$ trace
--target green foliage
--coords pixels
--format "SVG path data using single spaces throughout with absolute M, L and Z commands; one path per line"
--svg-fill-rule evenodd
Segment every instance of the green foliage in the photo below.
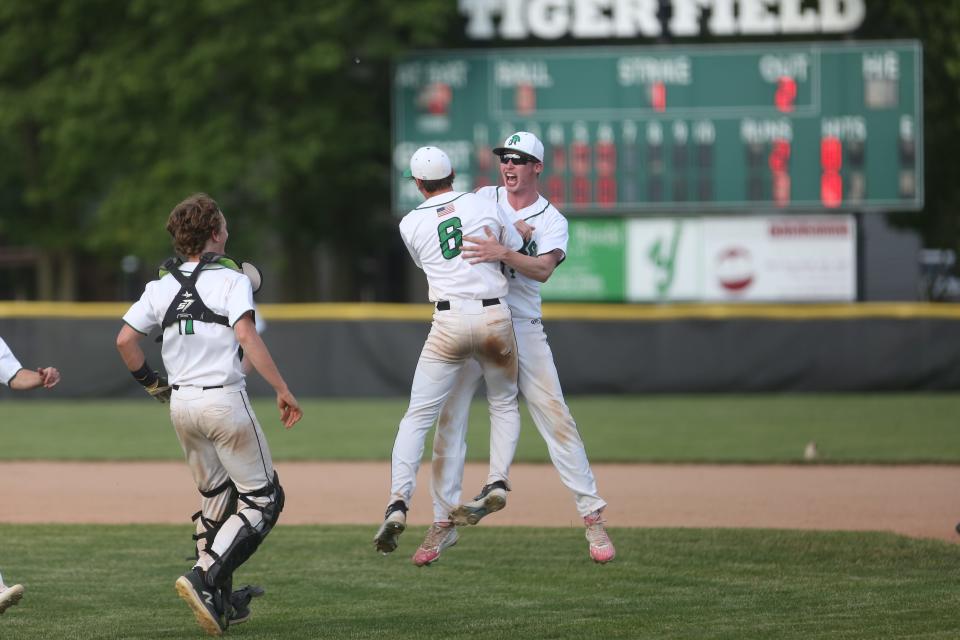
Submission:
M 388 207 L 391 171 L 389 81 L 390 59 L 408 49 L 466 45 L 456 3 L 450 0 L 323 0 L 199 0 L 191 3 L 156 0 L 17 0 L 0 4 L 0 176 L 0 238 L 5 244 L 38 247 L 62 260 L 96 255 L 113 269 L 117 258 L 130 252 L 152 265 L 171 252 L 163 227 L 166 215 L 179 200 L 197 190 L 207 191 L 219 200 L 236 230 L 230 251 L 254 260 L 278 276 L 277 300 L 315 300 L 318 285 L 313 270 L 297 269 L 298 256 L 325 245 L 348 279 L 331 297 L 353 300 L 371 275 L 369 265 L 396 237 Z M 869 3 L 860 39 L 918 38 L 924 46 L 926 212 L 897 215 L 898 224 L 921 229 L 927 245 L 960 248 L 960 183 L 952 174 L 960 130 L 960 4 L 891 0 Z
M 953 394 L 812 395 L 571 397 L 569 401 L 591 462 L 801 462 L 806 442 L 817 441 L 822 463 L 960 462 L 960 434 L 954 422 L 960 411 L 960 396 Z M 164 407 L 145 397 L 141 400 L 107 401 L 54 401 L 4 400 L 0 432 L 0 459 L 125 460 L 157 459 L 178 460 L 183 457 Z M 275 405 L 270 399 L 257 399 L 253 405 L 277 460 L 388 460 L 406 401 L 401 399 L 310 399 L 303 401 L 305 419 L 289 432 L 280 426 Z M 488 457 L 489 420 L 485 403 L 479 400 L 472 406 L 467 458 L 484 462 Z M 523 423 L 516 461 L 520 462 L 548 462 L 547 449 L 525 409 L 521 408 Z
M 955 178 L 956 150 L 960 141 L 960 38 L 960 4 L 953 2 L 916 2 L 912 0 L 889 0 L 869 3 L 861 35 L 868 38 L 904 38 L 919 39 L 923 45 L 924 169 L 926 178 L 925 191 L 926 202 L 923 214 L 903 214 L 894 218 L 901 225 L 920 229 L 928 246 L 960 249 L 960 183 Z
M 619 550 L 615 562 L 601 567 L 589 561 L 581 528 L 470 527 L 434 567 L 416 568 L 409 559 L 426 528 L 411 526 L 397 551 L 385 558 L 374 552 L 370 543 L 375 527 L 284 526 L 283 521 L 237 575 L 237 584 L 259 583 L 267 594 L 254 602 L 251 621 L 228 630 L 231 637 L 294 639 L 353 638 L 418 639 L 435 637 L 473 639 L 539 638 L 842 638 L 955 637 L 959 596 L 954 584 L 960 560 L 954 545 L 874 533 L 824 533 L 746 530 L 611 529 Z M 158 639 L 203 637 L 187 607 L 174 595 L 173 582 L 189 566 L 182 557 L 190 546 L 190 526 L 0 526 L 6 578 L 26 585 L 25 599 L 2 616 L 3 640 L 34 638 Z
M 389 188 L 389 59 L 409 46 L 438 45 L 456 5 L 442 0 L 389 1 L 309 0 L 166 2 L 158 0 L 38 0 L 0 5 L 0 177 L 0 234 L 10 242 L 89 251 L 120 251 L 155 257 L 171 252 L 164 228 L 167 214 L 180 199 L 198 190 L 216 197 L 238 233 L 231 249 L 246 256 L 271 233 L 294 253 L 325 241 L 347 253 L 373 236 L 359 237 L 346 222 L 366 219 L 372 228 L 386 213 Z

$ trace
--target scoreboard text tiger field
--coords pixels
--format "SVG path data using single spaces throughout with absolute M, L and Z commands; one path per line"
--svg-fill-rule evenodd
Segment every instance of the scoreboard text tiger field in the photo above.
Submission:
M 497 164 L 490 150 L 516 129 L 532 131 L 544 141 L 546 158 L 541 191 L 567 214 L 908 210 L 923 207 L 921 46 L 915 41 L 877 41 L 849 43 L 799 43 L 715 46 L 524 49 L 420 53 L 398 60 L 393 74 L 394 209 L 403 214 L 422 200 L 413 185 L 399 176 L 415 149 L 429 143 L 447 150 L 459 177 L 455 185 L 461 191 L 497 183 Z

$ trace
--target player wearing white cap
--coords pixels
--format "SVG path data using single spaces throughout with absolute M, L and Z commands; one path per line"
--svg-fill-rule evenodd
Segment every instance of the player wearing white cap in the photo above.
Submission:
M 398 428 L 392 455 L 390 495 L 384 521 L 374 537 L 375 548 L 385 554 L 395 550 L 406 525 L 406 514 L 414 489 L 425 441 L 459 373 L 470 362 L 476 362 L 478 375 L 486 380 L 491 423 L 491 470 L 490 482 L 505 482 L 521 425 L 517 400 L 517 351 L 509 308 L 503 301 L 508 289 L 506 278 L 496 264 L 470 264 L 461 257 L 463 237 L 482 233 L 485 228 L 507 247 L 519 249 L 524 242 L 500 207 L 488 199 L 453 190 L 454 171 L 447 155 L 437 147 L 422 147 L 412 155 L 409 175 L 426 201 L 402 218 L 399 232 L 416 265 L 424 271 L 429 285 L 428 299 L 435 304 L 433 321 L 414 374 L 409 406 Z M 419 566 L 431 563 L 458 538 L 446 512 L 434 521 L 412 561 Z M 436 446 L 446 438 L 445 426 L 439 423 L 434 440 Z
M 590 557 L 600 564 L 614 559 L 615 549 L 607 534 L 602 513 L 607 504 L 599 495 L 577 426 L 565 402 L 553 356 L 542 325 L 540 287 L 564 259 L 568 240 L 568 225 L 564 216 L 538 192 L 538 178 L 543 169 L 543 144 L 534 134 L 521 131 L 510 136 L 493 152 L 500 157 L 503 186 L 480 188 L 477 195 L 498 202 L 528 239 L 519 252 L 505 246 L 489 234 L 473 234 L 464 237 L 463 257 L 473 264 L 489 263 L 506 265 L 509 284 L 507 300 L 512 313 L 519 353 L 519 391 L 523 395 L 537 429 L 547 444 L 549 455 L 563 482 L 574 495 L 576 506 L 585 523 Z M 434 503 L 434 511 L 443 511 L 460 500 L 460 493 L 469 405 L 480 380 L 476 368 L 465 368 L 457 382 L 457 392 L 449 397 L 443 410 L 457 439 L 434 451 L 434 463 L 444 470 L 433 493 L 438 496 Z M 505 507 L 507 483 L 488 483 L 473 500 L 453 509 L 449 516 L 455 524 L 475 524 L 486 515 Z M 491 478 L 499 474 L 491 457 Z
M 0 337 L 0 382 L 14 390 L 27 390 L 41 387 L 49 389 L 55 386 L 60 380 L 60 373 L 55 367 L 41 367 L 34 371 L 24 368 L 3 339 Z M 4 583 L 0 574 L 0 614 L 21 600 L 24 592 L 24 587 L 18 583 L 8 587 Z
M 285 498 L 263 433 L 246 394 L 240 357 L 246 358 L 275 391 L 282 424 L 290 429 L 303 414 L 255 328 L 252 277 L 224 255 L 228 235 L 226 221 L 216 202 L 205 194 L 195 194 L 174 207 L 166 223 L 176 252 L 187 259 L 183 264 L 165 263 L 166 275 L 147 284 L 143 296 L 126 312 L 116 345 L 125 364 L 150 395 L 170 404 L 170 417 L 201 497 L 201 510 L 195 515 L 197 559 L 193 569 L 176 580 L 175 589 L 193 611 L 198 622 L 209 635 L 220 635 L 229 624 L 247 620 L 249 597 L 259 594 L 245 589 L 232 594 L 232 575 L 256 550 L 278 520 Z M 162 330 L 162 357 L 170 384 L 147 364 L 139 341 L 156 328 Z

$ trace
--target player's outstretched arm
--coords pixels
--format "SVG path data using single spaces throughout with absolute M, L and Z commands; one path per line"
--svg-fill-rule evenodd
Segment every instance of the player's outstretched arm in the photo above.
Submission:
M 473 236 L 463 236 L 462 257 L 472 264 L 487 262 L 502 262 L 525 276 L 541 282 L 546 282 L 552 274 L 560 260 L 559 250 L 552 251 L 538 256 L 528 256 L 508 249 L 501 244 L 488 227 L 484 227 L 485 237 Z
M 41 387 L 49 389 L 55 386 L 60 381 L 60 373 L 55 367 L 43 367 L 36 370 L 21 369 L 10 382 L 10 387 L 15 390 L 27 390 Z
M 277 395 L 277 405 L 280 411 L 280 420 L 288 430 L 302 418 L 302 411 L 296 399 L 287 386 L 266 346 L 256 331 L 255 325 L 250 313 L 241 317 L 234 325 L 234 329 L 237 339 L 244 351 L 244 359 L 249 358 L 252 365 L 273 388 Z

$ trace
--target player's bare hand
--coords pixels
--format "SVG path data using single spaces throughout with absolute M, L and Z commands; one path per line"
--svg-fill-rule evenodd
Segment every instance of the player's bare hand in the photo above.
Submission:
M 302 418 L 303 413 L 295 397 L 288 390 L 277 393 L 277 405 L 280 411 L 280 419 L 285 428 L 290 429 Z
M 473 236 L 463 236 L 462 257 L 471 264 L 476 264 L 486 262 L 501 262 L 509 250 L 500 243 L 489 227 L 484 226 L 485 237 Z
M 523 220 L 517 220 L 514 225 L 516 229 L 521 236 L 525 242 L 529 242 L 536 227 L 532 226 Z
M 41 379 L 42 386 L 49 389 L 55 386 L 60 380 L 60 373 L 56 368 L 52 367 L 44 367 L 36 369 Z

